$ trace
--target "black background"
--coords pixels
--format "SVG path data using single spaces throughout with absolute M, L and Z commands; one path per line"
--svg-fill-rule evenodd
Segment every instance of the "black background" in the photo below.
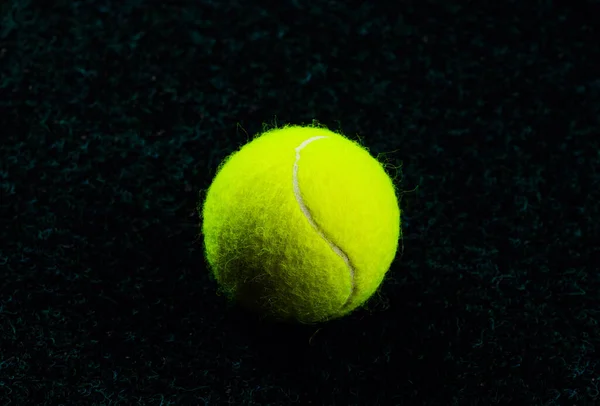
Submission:
M 407 1 L 403 2 L 281 1 L 69 1 L 12 1 L 1 3 L 0 36 L 0 404 L 23 405 L 589 405 L 600 403 L 600 277 L 598 271 L 600 156 L 600 50 L 597 3 L 537 1 Z M 220 161 L 259 131 L 285 124 L 311 124 L 313 120 L 361 141 L 386 163 L 402 194 L 404 245 L 381 289 L 368 307 L 341 320 L 317 326 L 277 325 L 249 315 L 219 296 L 204 263 L 197 206 Z

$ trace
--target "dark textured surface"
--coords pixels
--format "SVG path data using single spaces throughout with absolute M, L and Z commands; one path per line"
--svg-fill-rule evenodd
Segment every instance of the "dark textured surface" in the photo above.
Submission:
M 410 1 L 401 6 L 377 6 L 337 1 L 282 1 L 275 7 L 241 2 L 15 1 L 2 2 L 0 26 L 0 404 L 23 405 L 518 405 L 592 405 L 600 403 L 600 279 L 598 268 L 600 157 L 600 43 L 593 2 L 489 1 L 463 7 L 448 1 Z M 218 296 L 204 264 L 195 207 L 221 159 L 266 125 L 311 123 L 313 119 L 364 142 L 376 154 L 385 154 L 403 191 L 404 251 L 370 307 L 345 319 L 319 326 L 281 326 L 255 320 Z

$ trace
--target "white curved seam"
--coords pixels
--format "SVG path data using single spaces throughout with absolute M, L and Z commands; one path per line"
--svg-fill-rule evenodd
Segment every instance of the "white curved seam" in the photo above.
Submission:
M 304 141 L 297 147 L 295 149 L 295 160 L 293 168 L 293 187 L 295 198 L 301 210 L 308 221 L 316 231 L 327 243 L 331 248 L 345 263 L 349 271 L 351 279 L 351 297 L 354 290 L 354 279 L 355 271 L 347 255 L 343 251 L 343 250 L 331 241 L 327 237 L 315 222 L 310 211 L 304 202 L 301 192 L 298 179 L 299 162 L 301 158 L 301 151 L 309 144 L 320 139 L 327 138 L 327 136 L 315 136 Z

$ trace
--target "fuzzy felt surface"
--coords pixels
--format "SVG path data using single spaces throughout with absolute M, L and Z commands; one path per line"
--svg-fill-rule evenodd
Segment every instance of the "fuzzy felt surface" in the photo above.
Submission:
M 394 259 L 400 237 L 400 216 L 397 197 L 393 183 L 381 164 L 357 143 L 326 129 L 313 126 L 288 126 L 268 131 L 244 146 L 225 160 L 209 189 L 202 207 L 202 228 L 207 258 L 216 278 L 230 297 L 272 318 L 306 323 L 322 321 L 343 316 L 366 302 L 379 286 Z

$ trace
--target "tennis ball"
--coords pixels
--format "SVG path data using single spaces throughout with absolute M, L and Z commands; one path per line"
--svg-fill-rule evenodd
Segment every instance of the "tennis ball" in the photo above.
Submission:
M 400 236 L 400 211 L 393 183 L 381 164 L 357 143 L 327 129 L 313 126 L 287 126 L 266 131 L 229 156 L 220 166 L 201 207 L 202 229 L 206 259 L 222 291 L 246 307 L 275 320 L 314 323 L 344 316 L 365 303 L 378 288 L 395 256 Z

